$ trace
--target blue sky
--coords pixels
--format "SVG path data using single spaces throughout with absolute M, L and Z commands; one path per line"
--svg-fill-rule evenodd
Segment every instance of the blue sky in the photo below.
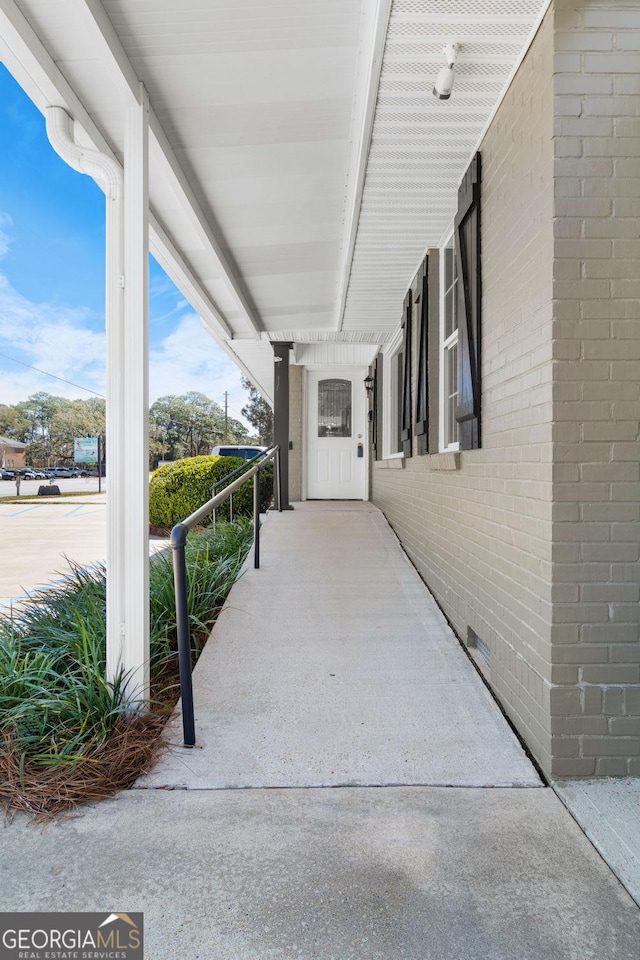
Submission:
M 104 395 L 105 352 L 104 331 L 104 196 L 92 179 L 69 168 L 49 146 L 43 117 L 4 67 L 0 63 L 0 355 L 0 403 L 14 404 L 39 390 L 71 398 L 88 397 L 92 394 L 18 364 L 17 360 Z M 150 399 L 197 389 L 222 405 L 228 390 L 230 415 L 237 417 L 247 397 L 240 384 L 240 371 L 203 329 L 199 318 L 158 264 L 150 257 Z

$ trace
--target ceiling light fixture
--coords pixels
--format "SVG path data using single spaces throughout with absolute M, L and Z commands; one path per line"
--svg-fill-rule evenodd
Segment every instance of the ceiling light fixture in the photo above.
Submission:
M 433 95 L 440 100 L 446 100 L 450 98 L 455 76 L 455 66 L 459 45 L 455 43 L 447 45 L 444 49 L 444 53 L 446 60 L 446 65 L 440 71 L 435 81 L 433 91 Z

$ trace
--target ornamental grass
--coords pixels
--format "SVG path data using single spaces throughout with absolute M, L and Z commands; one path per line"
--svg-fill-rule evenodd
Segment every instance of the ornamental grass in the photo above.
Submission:
M 71 562 L 71 573 L 61 585 L 35 592 L 9 616 L 0 617 L 0 801 L 8 812 L 22 809 L 39 818 L 57 815 L 83 803 L 103 799 L 131 786 L 152 764 L 163 747 L 161 731 L 179 695 L 172 557 L 167 551 L 152 558 L 150 569 L 150 650 L 151 700 L 145 712 L 132 712 L 126 694 L 126 676 L 122 673 L 111 683 L 106 682 L 106 580 L 103 566 L 82 569 Z M 186 555 L 189 580 L 188 604 L 194 664 L 225 599 L 239 573 L 252 540 L 252 525 L 245 521 L 194 532 L 187 541 Z

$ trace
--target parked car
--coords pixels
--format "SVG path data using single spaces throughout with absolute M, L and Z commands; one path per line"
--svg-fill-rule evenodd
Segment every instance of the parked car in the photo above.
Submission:
M 23 479 L 45 479 L 46 477 L 45 473 L 42 471 L 30 467 L 20 471 L 20 472 Z
M 237 457 L 247 460 L 251 460 L 259 454 L 265 452 L 268 448 L 264 446 L 230 445 L 219 445 L 212 448 L 211 455 Z
M 69 478 L 73 476 L 71 469 L 67 468 L 62 468 L 58 467 L 53 469 L 48 475 L 57 478 Z
M 15 479 L 15 471 L 9 470 L 4 468 L 0 468 L 0 479 L 5 480 L 11 480 Z

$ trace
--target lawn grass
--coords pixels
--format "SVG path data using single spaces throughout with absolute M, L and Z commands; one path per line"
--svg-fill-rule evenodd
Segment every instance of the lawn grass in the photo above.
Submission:
M 64 502 L 66 498 L 87 497 L 102 496 L 106 493 L 104 489 L 100 493 L 96 490 L 86 490 L 84 491 L 74 491 L 62 492 L 58 495 L 40 496 L 36 494 L 22 494 L 18 496 L 14 494 L 8 495 L 0 495 L 0 503 L 21 503 L 25 501 L 35 501 L 50 504 L 48 503 Z
M 162 553 L 152 558 L 150 570 L 150 596 L 152 701 L 148 712 L 131 714 L 125 693 L 126 677 L 121 673 L 112 684 L 106 683 L 105 571 L 100 565 L 87 570 L 71 565 L 71 576 L 63 584 L 36 592 L 10 616 L 0 617 L 0 800 L 9 809 L 25 809 L 37 815 L 54 813 L 70 805 L 108 795 L 132 784 L 155 757 L 160 745 L 158 733 L 178 696 L 175 612 L 171 553 Z M 189 614 L 194 662 L 226 597 L 239 573 L 252 539 L 252 525 L 245 521 L 194 532 L 188 539 L 186 553 L 189 576 Z

